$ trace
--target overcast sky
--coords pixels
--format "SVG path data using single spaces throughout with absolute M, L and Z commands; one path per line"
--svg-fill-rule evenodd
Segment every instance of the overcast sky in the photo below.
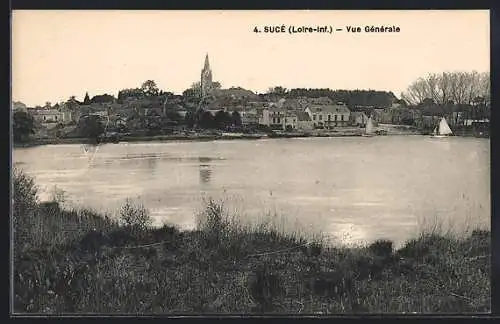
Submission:
M 200 78 L 205 55 L 209 54 L 214 81 L 219 81 L 224 88 L 238 86 L 258 92 L 264 92 L 271 86 L 281 85 L 288 88 L 372 89 L 392 91 L 398 96 L 415 79 L 428 73 L 459 70 L 489 72 L 489 12 L 484 10 L 466 11 L 120 11 L 75 11 L 14 11 L 12 21 L 12 95 L 14 101 L 21 101 L 30 106 L 43 105 L 47 100 L 53 103 L 68 99 L 72 94 L 81 100 L 87 90 L 91 96 L 106 93 L 116 95 L 120 89 L 139 87 L 144 80 L 151 79 L 156 81 L 160 89 L 180 93 Z M 400 26 L 400 33 L 371 34 L 367 33 L 303 34 L 257 34 L 252 32 L 254 26 L 275 25 L 330 25 L 334 28 L 373 25 Z

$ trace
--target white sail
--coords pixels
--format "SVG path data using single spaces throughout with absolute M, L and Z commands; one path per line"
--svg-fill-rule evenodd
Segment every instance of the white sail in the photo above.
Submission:
M 371 117 L 367 120 L 366 124 L 365 133 L 368 134 L 372 134 L 373 132 L 373 125 Z
M 452 134 L 452 132 L 445 118 L 442 118 L 439 124 L 438 133 L 440 135 L 448 135 Z

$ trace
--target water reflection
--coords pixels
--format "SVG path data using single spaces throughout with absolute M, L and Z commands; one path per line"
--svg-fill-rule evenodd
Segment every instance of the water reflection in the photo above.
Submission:
M 278 140 L 214 142 L 188 142 L 181 144 L 157 144 L 151 147 L 145 144 L 103 145 L 98 151 L 96 146 L 65 145 L 43 146 L 26 149 L 14 149 L 13 163 L 25 163 L 21 168 L 35 177 L 41 193 L 47 191 L 47 196 L 55 184 L 66 191 L 71 201 L 94 209 L 109 208 L 115 210 L 114 200 L 119 206 L 126 198 L 139 196 L 146 207 L 155 210 L 154 217 L 178 224 L 193 222 L 195 211 L 203 205 L 199 200 L 208 195 L 221 195 L 232 214 L 256 221 L 262 216 L 275 213 L 286 218 L 286 229 L 308 229 L 309 224 L 313 224 L 344 243 L 370 242 L 376 239 L 391 239 L 396 243 L 415 235 L 423 217 L 463 226 L 488 225 L 490 221 L 490 181 L 489 142 L 482 139 L 450 138 L 445 142 L 422 137 L 376 137 L 368 145 L 356 138 L 330 140 L 319 138 L 286 142 Z M 286 154 L 279 154 L 285 144 L 287 150 Z M 300 219 L 300 225 L 293 224 L 295 218 Z
M 118 169 L 123 169 L 124 168 L 129 171 L 136 170 L 149 176 L 155 175 L 159 158 L 158 155 L 153 153 L 154 154 L 145 154 L 131 155 L 127 154 L 124 158 L 117 159 L 111 158 L 105 163 L 112 167 L 115 163 L 119 164 Z
M 205 184 L 210 182 L 212 173 L 211 165 L 209 164 L 212 160 L 211 158 L 207 157 L 199 157 L 198 160 L 200 162 L 199 166 L 200 182 L 201 184 Z

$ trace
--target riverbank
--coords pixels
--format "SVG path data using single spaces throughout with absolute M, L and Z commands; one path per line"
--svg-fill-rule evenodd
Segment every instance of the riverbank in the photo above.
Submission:
M 316 137 L 359 137 L 363 135 L 364 129 L 357 127 L 344 127 L 330 130 L 314 130 L 301 132 L 297 131 L 292 132 L 276 131 L 269 133 L 254 133 L 250 134 L 236 133 L 195 133 L 164 135 L 149 136 L 143 135 L 121 135 L 117 138 L 113 139 L 108 139 L 103 142 L 108 143 L 131 142 L 166 141 L 202 141 L 225 140 L 254 140 L 266 138 L 293 138 Z M 420 130 L 412 126 L 384 124 L 379 124 L 376 135 L 383 136 L 406 136 L 431 135 L 430 131 L 426 132 Z M 34 139 L 25 143 L 14 143 L 13 148 L 24 148 L 42 145 L 71 144 L 86 144 L 90 141 L 86 138 L 57 138 L 52 138 Z M 455 135 L 461 137 L 472 137 L 489 138 L 489 132 L 476 133 L 471 131 L 458 130 Z
M 154 313 L 158 314 L 187 313 L 292 313 L 303 314 L 445 312 L 449 313 L 486 312 L 490 311 L 490 232 L 480 230 L 458 237 L 430 229 L 396 250 L 390 241 L 377 241 L 370 245 L 356 248 L 331 246 L 321 239 L 281 233 L 271 226 L 248 227 L 229 217 L 220 204 L 209 202 L 196 230 L 181 231 L 171 226 L 152 228 L 148 226 L 148 211 L 138 204 L 126 204 L 120 213 L 122 221 L 127 221 L 127 225 L 90 210 L 64 210 L 56 203 L 40 203 L 35 199 L 36 189 L 33 180 L 18 172 L 14 178 L 15 270 L 14 277 L 15 311 L 33 313 Z
M 106 143 L 133 142 L 166 141 L 202 141 L 225 140 L 255 140 L 267 138 L 294 138 L 317 137 L 358 137 L 362 136 L 362 130 L 351 131 L 325 131 L 303 132 L 276 132 L 268 134 L 261 133 L 259 134 L 232 134 L 228 133 L 220 135 L 212 134 L 168 135 L 144 136 L 120 136 L 118 140 L 113 141 L 109 140 L 103 141 Z M 90 141 L 86 138 L 47 138 L 45 139 L 35 139 L 29 142 L 23 143 L 14 143 L 13 148 L 24 148 L 43 145 L 72 144 L 86 144 Z M 384 134 L 387 135 L 416 135 L 412 133 L 410 134 Z

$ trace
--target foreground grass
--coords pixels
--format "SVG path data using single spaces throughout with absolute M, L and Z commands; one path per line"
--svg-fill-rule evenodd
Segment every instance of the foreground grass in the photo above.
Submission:
M 375 312 L 380 313 L 490 312 L 490 232 L 477 230 L 462 238 L 425 232 L 395 251 L 390 241 L 378 241 L 366 247 L 352 248 L 333 248 L 317 240 L 308 241 L 297 236 L 283 234 L 269 227 L 248 228 L 230 220 L 220 205 L 210 201 L 196 231 L 180 231 L 173 227 L 149 228 L 143 207 L 124 206 L 126 224 L 120 223 L 86 210 L 63 210 L 55 203 L 42 205 L 36 201 L 36 189 L 31 179 L 18 172 L 14 180 L 15 262 L 14 284 L 15 312 L 22 313 L 264 313 L 326 314 Z

